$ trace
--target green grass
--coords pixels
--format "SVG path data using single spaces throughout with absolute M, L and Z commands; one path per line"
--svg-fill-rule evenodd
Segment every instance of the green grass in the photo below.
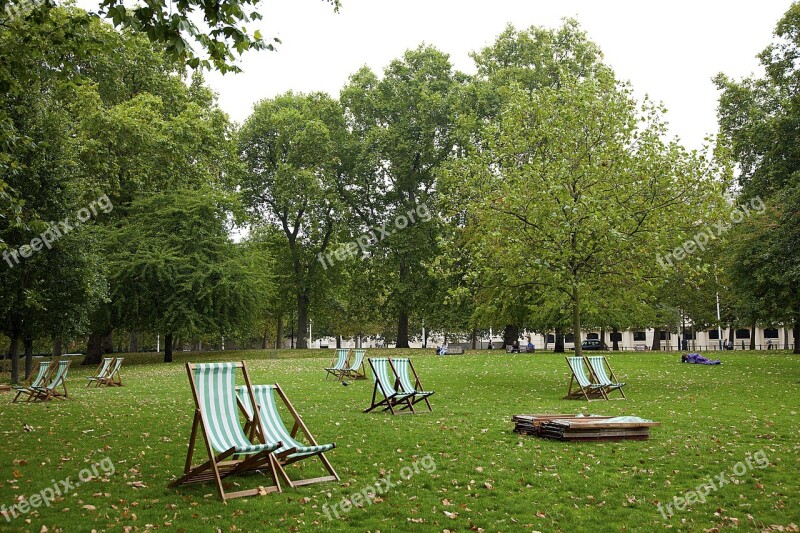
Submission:
M 75 481 L 82 469 L 110 457 L 116 472 L 84 483 L 51 503 L 7 522 L 0 516 L 1 530 L 125 531 L 180 530 L 264 531 L 268 528 L 297 531 L 317 529 L 375 531 L 530 531 L 653 530 L 668 528 L 697 531 L 735 526 L 751 529 L 800 523 L 800 423 L 800 359 L 786 353 L 719 353 L 725 364 L 717 367 L 679 364 L 679 354 L 609 354 L 611 365 L 626 385 L 627 401 L 592 402 L 564 400 L 569 374 L 563 355 L 486 353 L 439 357 L 420 351 L 372 350 L 371 354 L 411 354 L 425 388 L 435 390 L 432 413 L 394 417 L 387 413 L 362 414 L 372 393 L 372 379 L 344 385 L 325 379 L 322 367 L 330 363 L 332 351 L 321 352 L 234 352 L 176 355 L 176 364 L 159 364 L 156 354 L 128 356 L 122 372 L 124 388 L 83 388 L 93 369 L 73 365 L 68 378 L 69 400 L 13 405 L 8 394 L 1 395 L 0 504 L 7 507 L 68 477 Z M 166 484 L 182 471 L 194 407 L 183 361 L 247 360 L 254 383 L 279 382 L 320 442 L 336 441 L 338 447 L 328 455 L 343 481 L 290 489 L 282 493 L 221 503 L 210 484 L 167 489 Z M 512 414 L 580 412 L 635 415 L 661 422 L 648 441 L 567 443 L 520 436 L 512 432 Z M 379 500 L 329 519 L 324 510 L 384 477 L 397 482 L 403 468 L 416 463 L 419 471 L 381 495 Z M 723 473 L 733 481 L 708 494 L 705 503 L 697 503 L 665 520 L 657 507 Z M 760 452 L 770 461 L 766 468 L 749 468 L 738 477 L 732 471 Z M 258 475 L 231 479 L 243 489 L 268 484 Z M 323 473 L 316 460 L 289 472 L 317 476 Z

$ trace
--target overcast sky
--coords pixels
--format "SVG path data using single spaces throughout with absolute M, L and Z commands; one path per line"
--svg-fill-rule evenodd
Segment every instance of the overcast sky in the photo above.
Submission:
M 710 79 L 719 71 L 736 78 L 760 72 L 756 56 L 770 41 L 775 24 L 791 5 L 791 0 L 761 0 L 757 2 L 704 0 L 660 2 L 641 0 L 476 1 L 470 0 L 344 0 L 338 14 L 323 0 L 264 0 L 260 5 L 264 19 L 260 27 L 265 36 L 278 36 L 282 41 L 277 52 L 248 52 L 241 62 L 242 74 L 207 73 L 208 82 L 218 93 L 221 107 L 237 122 L 245 121 L 255 102 L 292 90 L 296 92 L 326 91 L 334 97 L 357 69 L 366 64 L 378 74 L 393 59 L 424 42 L 449 54 L 455 69 L 471 73 L 475 71 L 468 52 L 490 45 L 509 22 L 519 29 L 535 26 L 558 27 L 563 17 L 575 17 L 592 40 L 598 44 L 619 78 L 630 81 L 638 95 L 646 94 L 667 106 L 670 129 L 689 148 L 700 148 L 705 135 L 716 132 L 717 92 Z

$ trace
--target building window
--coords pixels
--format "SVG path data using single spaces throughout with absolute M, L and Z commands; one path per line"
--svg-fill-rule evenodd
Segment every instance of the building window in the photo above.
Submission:
M 684 331 L 683 334 L 683 338 L 686 340 L 694 340 L 692 331 Z
M 735 333 L 735 338 L 738 339 L 749 339 L 750 337 L 750 330 L 748 329 L 737 329 Z
M 565 343 L 574 343 L 574 334 L 572 333 L 567 333 L 569 334 L 565 334 L 565 340 L 564 338 Z
M 618 341 L 616 342 L 621 342 L 622 340 L 622 333 L 620 332 L 613 332 L 610 334 L 610 338 L 611 342 Z
M 767 339 L 775 339 L 779 338 L 778 330 L 774 328 L 765 328 L 763 336 Z
M 640 331 L 635 331 L 633 334 L 633 340 L 635 341 L 639 341 L 643 342 L 646 341 L 646 332 Z
M 547 334 L 546 337 L 546 343 L 550 344 L 555 343 L 555 338 L 554 334 Z
M 708 330 L 707 333 L 709 340 L 719 340 L 719 332 L 716 328 L 712 330 Z
M 660 340 L 662 341 L 669 340 L 670 338 L 670 332 L 666 331 L 661 331 L 660 334 Z
M 599 334 L 597 333 L 591 332 L 593 333 L 588 333 L 586 338 L 589 339 L 599 339 Z

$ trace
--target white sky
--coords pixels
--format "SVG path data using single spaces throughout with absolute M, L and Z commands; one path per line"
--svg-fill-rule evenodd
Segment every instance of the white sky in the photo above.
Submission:
M 489 46 L 510 21 L 518 30 L 533 26 L 558 27 L 563 17 L 575 17 L 592 40 L 598 44 L 619 78 L 630 81 L 638 95 L 649 94 L 652 99 L 665 103 L 671 133 L 679 137 L 688 148 L 700 148 L 705 135 L 716 133 L 716 110 L 718 93 L 710 79 L 719 71 L 736 78 L 760 72 L 756 56 L 770 41 L 776 23 L 791 5 L 791 0 L 730 1 L 706 0 L 659 2 L 644 0 L 553 0 L 545 1 L 500 0 L 486 1 L 464 0 L 342 0 L 341 12 L 336 15 L 330 5 L 320 0 L 263 0 L 260 10 L 264 17 L 260 28 L 265 37 L 278 36 L 282 41 L 277 52 L 248 52 L 240 63 L 243 74 L 206 73 L 208 82 L 219 95 L 220 106 L 237 122 L 245 121 L 256 101 L 292 90 L 296 92 L 324 91 L 336 97 L 352 73 L 365 64 L 380 75 L 388 63 L 424 41 L 449 54 L 455 69 L 470 73 L 475 72 L 468 52 Z

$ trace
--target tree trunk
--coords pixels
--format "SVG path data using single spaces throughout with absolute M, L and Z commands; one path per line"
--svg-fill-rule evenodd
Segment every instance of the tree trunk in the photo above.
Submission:
M 173 333 L 169 332 L 165 337 L 164 346 L 165 349 L 164 354 L 164 362 L 169 363 L 173 362 Z
M 341 349 L 342 341 L 341 335 L 337 335 L 336 338 L 336 347 L 337 349 Z
M 264 350 L 268 349 L 269 345 L 269 329 L 268 325 L 265 324 L 264 331 L 262 339 L 262 344 L 261 349 Z
M 507 324 L 503 331 L 503 344 L 501 348 L 504 349 L 508 346 L 513 345 L 513 342 L 519 340 L 519 327 L 511 324 Z
M 137 331 L 132 331 L 129 335 L 129 343 L 128 348 L 129 352 L 136 353 L 140 351 L 140 333 Z
M 103 341 L 107 334 L 105 331 L 92 331 L 89 336 L 87 347 L 87 354 L 82 364 L 94 366 L 99 365 L 103 357 Z
M 602 344 L 605 344 L 605 340 L 606 336 L 605 326 L 603 326 L 602 328 L 601 326 L 600 336 L 600 340 Z
M 582 356 L 581 335 L 580 304 L 579 292 L 577 286 L 573 286 L 572 297 L 572 323 L 574 338 L 575 354 L 578 358 Z
M 29 377 L 33 369 L 33 338 L 26 338 L 23 340 L 24 354 L 24 374 L 26 379 Z
M 282 347 L 284 332 L 283 319 L 282 315 L 277 317 L 276 334 L 276 340 L 275 349 L 281 349 Z
M 728 338 L 729 336 L 729 342 L 730 346 L 733 346 L 734 344 L 735 329 L 732 324 L 729 324 L 729 333 Z
M 751 330 L 750 345 L 749 347 L 751 351 L 756 349 L 756 327 L 757 327 L 755 323 L 753 323 Z
M 613 335 L 612 350 L 615 351 L 619 351 L 619 332 L 617 327 L 612 327 L 612 337 Z
M 475 350 L 477 345 L 477 329 L 473 328 L 472 330 L 471 343 L 471 349 Z
M 793 330 L 793 334 L 794 340 L 793 338 L 794 345 L 793 354 L 800 354 L 800 319 L 797 319 L 794 324 Z
M 297 337 L 296 347 L 299 349 L 304 349 L 308 348 L 308 340 L 306 336 L 308 333 L 308 313 L 310 305 L 310 299 L 307 292 L 300 290 L 297 295 L 298 320 Z
M 60 336 L 56 336 L 53 341 L 53 357 L 60 357 L 63 353 L 63 338 Z
M 113 339 L 113 330 L 108 332 L 107 336 L 103 339 L 102 344 L 102 349 L 104 354 L 112 353 L 114 352 Z
M 651 347 L 651 351 L 660 351 L 661 347 L 661 328 L 655 327 L 653 331 L 653 339 Z
M 562 328 L 555 328 L 555 334 L 554 353 L 565 353 L 564 340 L 564 333 Z
M 789 340 L 788 333 L 789 329 L 785 323 L 784 326 L 784 344 L 783 349 L 788 349 L 789 347 Z
M 20 334 L 16 331 L 13 330 L 10 338 L 10 345 L 9 352 L 11 368 L 11 381 L 12 385 L 16 385 L 20 383 L 19 374 L 19 348 Z
M 396 348 L 409 348 L 409 318 L 407 310 L 400 310 L 398 317 L 398 331 L 397 335 Z

